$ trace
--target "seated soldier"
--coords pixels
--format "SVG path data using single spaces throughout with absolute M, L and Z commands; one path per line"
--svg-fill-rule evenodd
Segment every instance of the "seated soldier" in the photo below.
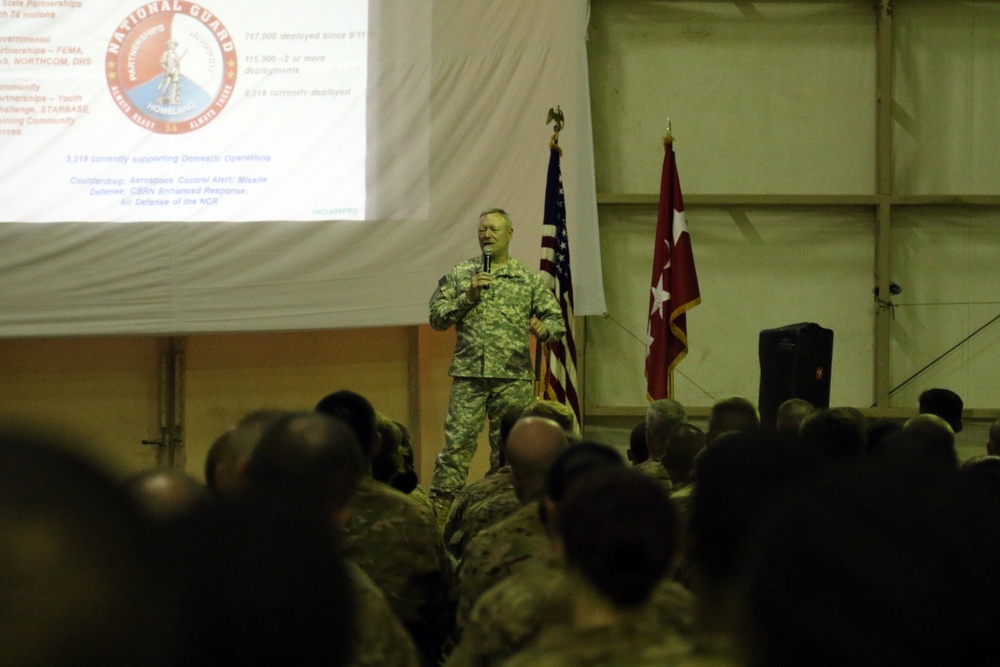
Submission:
M 349 516 L 343 532 L 344 556 L 360 566 L 383 592 L 390 606 L 410 633 L 423 657 L 429 661 L 437 660 L 445 638 L 451 628 L 453 615 L 452 568 L 432 511 L 418 501 L 370 477 L 372 455 L 377 444 L 375 411 L 367 399 L 351 391 L 343 390 L 324 397 L 316 407 L 316 412 L 341 419 L 351 427 L 361 447 L 365 471 L 351 499 Z
M 451 507 L 443 530 L 445 542 L 450 552 L 456 559 L 460 558 L 472 536 L 484 528 L 515 512 L 521 506 L 509 481 L 510 467 L 506 460 L 506 444 L 510 431 L 520 417 L 523 410 L 523 406 L 512 406 L 501 415 L 499 430 L 499 455 L 500 467 L 495 471 L 487 473 L 485 477 L 469 484 L 459 491 Z M 466 520 L 467 509 L 494 497 L 498 512 L 503 512 L 503 516 L 485 516 L 474 519 Z M 484 514 L 481 509 L 476 514 Z M 488 521 L 486 525 L 481 524 Z
M 746 563 L 745 554 L 758 522 L 775 498 L 790 486 L 799 482 L 804 472 L 801 451 L 759 431 L 729 432 L 720 437 L 698 457 L 690 517 L 692 575 L 691 588 L 696 600 L 695 651 L 699 658 L 724 661 L 734 659 L 734 643 L 742 622 L 739 611 L 741 577 Z
M 511 667 L 526 667 L 538 665 L 664 665 L 690 651 L 687 643 L 652 622 L 644 610 L 654 591 L 667 574 L 674 559 L 676 512 L 663 490 L 655 481 L 632 470 L 605 466 L 587 473 L 574 482 L 560 504 L 555 518 L 557 551 L 561 554 L 568 583 L 568 623 L 545 628 L 534 642 L 505 663 Z
M 400 434 L 400 469 L 393 479 L 391 486 L 424 504 L 433 511 L 433 505 L 427 493 L 419 484 L 418 476 L 416 471 L 411 432 L 407 426 L 399 421 L 394 422 Z
M 180 630 L 177 606 L 163 576 L 160 550 L 154 547 L 143 518 L 127 492 L 96 465 L 69 452 L 80 445 L 5 429 L 0 430 L 0 638 L 0 665 L 104 665 L 113 667 L 183 664 L 185 638 Z
M 674 428 L 686 420 L 686 411 L 680 403 L 671 399 L 661 399 L 652 402 L 648 407 L 646 413 L 646 435 L 645 439 L 649 458 L 645 461 L 634 466 L 637 471 L 652 477 L 659 482 L 668 493 L 673 485 L 665 468 L 661 465 L 667 436 Z
M 514 515 L 482 531 L 468 544 L 458 570 L 458 609 L 456 623 L 456 635 L 460 636 L 465 620 L 480 595 L 529 560 L 536 558 L 553 559 L 539 511 L 545 476 L 552 463 L 568 446 L 567 438 L 557 423 L 545 418 L 530 416 L 519 420 L 512 429 L 507 442 L 507 457 L 511 467 L 510 481 L 522 506 Z
M 372 478 L 397 490 L 424 505 L 433 512 L 433 507 L 427 494 L 419 487 L 415 469 L 410 431 L 405 425 L 377 412 L 377 429 L 379 442 L 372 460 Z
M 773 506 L 773 512 L 755 538 L 746 570 L 743 614 L 747 665 L 995 665 L 1000 651 L 1000 614 L 996 600 L 1000 577 L 995 565 L 1000 557 L 1000 538 L 994 521 L 983 519 L 997 515 L 998 495 L 970 492 L 970 481 L 955 477 L 915 483 L 896 467 L 876 460 L 853 473 L 802 486 Z
M 569 621 L 569 585 L 563 571 L 556 563 L 537 561 L 521 568 L 482 595 L 472 611 L 461 642 L 449 658 L 446 667 L 487 666 L 499 664 L 528 645 L 544 628 Z M 551 540 L 555 533 L 555 518 L 558 513 L 558 507 L 575 480 L 592 471 L 606 467 L 625 468 L 620 455 L 612 448 L 598 443 L 582 442 L 567 449 L 553 464 L 546 477 L 543 504 L 546 527 Z M 645 612 L 664 633 L 689 634 L 691 629 L 692 597 L 677 584 L 664 579 L 657 587 Z
M 350 429 L 341 421 L 317 413 L 297 413 L 282 418 L 264 434 L 247 469 L 248 482 L 252 491 L 292 500 L 342 530 L 347 521 L 349 504 L 358 483 L 365 473 L 365 464 L 357 441 Z M 391 609 L 382 593 L 360 567 L 349 562 L 347 572 L 356 603 L 356 614 L 352 624 L 351 639 L 353 658 L 349 664 L 355 667 L 378 667 L 383 666 L 415 667 L 419 664 L 417 651 L 408 633 Z
M 569 407 L 557 401 L 543 399 L 532 402 L 522 410 L 520 417 L 536 416 L 552 420 L 562 429 L 567 438 L 571 442 L 579 440 L 579 433 L 576 426 L 575 415 Z
M 986 493 L 991 494 L 1000 500 L 1000 456 L 986 454 L 973 457 L 963 462 L 960 467 L 959 474 L 963 482 L 977 485 Z
M 870 421 L 866 430 L 865 438 L 866 440 L 866 456 L 870 456 L 879 450 L 884 439 L 903 428 L 903 422 L 897 419 L 885 418 L 877 418 Z
M 878 464 L 891 466 L 898 472 L 929 483 L 954 476 L 958 469 L 958 456 L 955 447 L 955 437 L 950 425 L 941 417 L 928 413 L 924 413 L 908 420 L 900 430 L 883 439 L 877 451 L 873 453 L 869 460 Z
M 245 480 L 245 469 L 259 440 L 266 429 L 280 418 L 287 415 L 286 411 L 274 409 L 259 409 L 251 412 L 242 417 L 236 424 L 221 435 L 213 443 L 206 457 L 204 472 L 207 488 L 218 498 L 229 496 L 239 491 Z
M 855 415 L 842 407 L 826 410 L 819 410 L 810 415 L 802 424 L 800 432 L 800 443 L 803 453 L 807 460 L 819 467 L 851 465 L 861 465 L 867 452 L 866 437 L 866 426 L 860 423 Z
M 630 432 L 629 441 L 629 446 L 626 452 L 626 458 L 634 467 L 649 459 L 648 447 L 646 441 L 646 425 L 644 420 L 635 425 Z
M 817 409 L 810 402 L 800 398 L 792 398 L 783 402 L 777 410 L 775 430 L 779 433 L 786 433 L 792 435 L 797 435 L 804 420 Z
M 179 470 L 167 469 L 155 469 L 142 472 L 127 479 L 124 485 L 127 491 L 152 520 L 159 522 L 170 522 L 184 519 L 188 514 L 195 513 L 211 504 L 214 500 L 207 488 L 192 477 Z
M 988 438 L 986 447 L 988 455 L 1000 456 L 1000 419 L 996 419 L 991 426 L 988 432 Z
M 456 500 L 456 504 L 477 495 L 488 489 L 494 489 L 493 493 L 475 502 L 467 503 L 464 509 L 456 510 L 453 503 L 453 515 L 461 511 L 461 519 L 448 544 L 450 552 L 458 559 L 462 557 L 466 545 L 482 530 L 516 513 L 522 505 L 509 482 L 509 466 L 508 468 L 508 483 L 504 485 L 498 482 L 491 484 L 484 482 L 476 492 Z M 521 410 L 519 418 L 533 416 L 550 419 L 560 426 L 569 442 L 577 437 L 574 414 L 567 406 L 551 400 L 538 400 Z M 506 440 L 513 423 L 505 430 L 503 417 L 501 427 L 501 451 L 506 459 Z M 454 523 L 450 515 L 448 525 Z
M 934 388 L 924 391 L 918 398 L 920 414 L 932 414 L 940 417 L 947 422 L 955 434 L 960 433 L 963 429 L 962 413 L 964 408 L 962 399 L 953 391 L 941 388 Z
M 758 430 L 760 426 L 759 414 L 753 403 L 747 399 L 739 396 L 735 396 L 719 400 L 713 404 L 708 420 L 706 447 L 710 447 L 722 434 L 732 431 L 741 432 Z
M 666 439 L 663 459 L 661 461 L 672 481 L 671 498 L 688 498 L 695 480 L 694 475 L 696 460 L 706 446 L 706 435 L 702 430 L 692 424 L 680 424 L 671 431 Z M 684 500 L 685 506 L 688 501 Z
M 702 430 L 690 424 L 681 424 L 674 428 L 667 437 L 662 463 L 672 481 L 672 487 L 669 494 L 678 511 L 678 563 L 674 576 L 675 580 L 689 587 L 691 575 L 689 519 L 691 499 L 693 494 L 695 479 L 694 473 L 697 457 L 705 450 L 706 436 Z

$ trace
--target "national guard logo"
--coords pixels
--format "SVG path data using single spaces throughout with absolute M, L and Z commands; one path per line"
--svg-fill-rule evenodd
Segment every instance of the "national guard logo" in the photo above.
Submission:
M 180 0 L 159 0 L 144 4 L 127 16 L 115 29 L 106 51 L 106 76 L 113 101 L 131 121 L 148 130 L 159 133 L 186 133 L 204 126 L 218 116 L 232 97 L 238 68 L 235 47 L 232 36 L 218 17 L 203 6 Z

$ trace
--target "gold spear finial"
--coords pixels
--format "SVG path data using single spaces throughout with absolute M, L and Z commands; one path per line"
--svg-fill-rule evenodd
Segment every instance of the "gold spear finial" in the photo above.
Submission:
M 671 121 L 668 117 L 667 122 L 666 131 L 663 140 L 663 145 L 671 144 L 674 140 L 671 129 Z

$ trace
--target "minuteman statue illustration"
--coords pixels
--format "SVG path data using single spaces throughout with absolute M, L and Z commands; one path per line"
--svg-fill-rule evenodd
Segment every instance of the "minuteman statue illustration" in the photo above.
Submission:
M 180 65 L 182 57 L 176 53 L 177 41 L 171 40 L 166 43 L 166 49 L 160 59 L 160 64 L 164 71 L 164 76 L 158 89 L 164 94 L 157 99 L 157 103 L 178 105 L 180 100 L 179 95 Z

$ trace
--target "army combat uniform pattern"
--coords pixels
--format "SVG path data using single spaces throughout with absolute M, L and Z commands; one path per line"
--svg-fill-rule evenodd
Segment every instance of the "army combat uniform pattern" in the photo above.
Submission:
M 417 486 L 407 495 L 412 499 L 418 502 L 433 512 L 433 507 L 431 501 L 423 487 Z
M 508 485 L 508 489 L 498 493 L 494 496 L 480 501 L 466 510 L 462 524 L 451 537 L 448 548 L 455 558 L 461 560 L 469 543 L 482 531 L 517 513 L 521 508 L 521 503 L 512 487 Z
M 543 282 L 539 274 L 513 258 L 492 270 L 493 280 L 488 289 L 484 289 L 478 302 L 469 301 L 467 294 L 473 276 L 483 270 L 482 257 L 477 257 L 459 263 L 442 278 L 429 304 L 429 321 L 434 329 L 443 331 L 454 325 L 456 329 L 456 344 L 449 374 L 454 378 L 445 427 L 445 448 L 438 457 L 431 486 L 431 495 L 440 494 L 454 496 L 465 484 L 468 469 L 484 419 L 488 416 L 490 424 L 491 470 L 498 467 L 500 417 L 509 407 L 526 405 L 533 400 L 532 380 L 533 374 L 529 350 L 530 319 L 535 316 L 548 327 L 548 340 L 557 340 L 566 333 L 561 310 L 552 292 Z
M 640 622 L 624 622 L 610 626 L 580 629 L 567 625 L 553 626 L 544 630 L 534 643 L 502 664 L 507 667 L 670 667 L 692 652 L 689 644 L 668 635 L 659 634 L 651 625 Z
M 464 519 L 464 513 L 471 506 L 510 486 L 509 480 L 510 466 L 505 465 L 495 471 L 489 472 L 481 479 L 469 483 L 458 492 L 450 508 L 444 530 L 445 543 L 448 544 L 451 537 L 461 524 Z
M 353 632 L 353 658 L 349 664 L 353 667 L 420 667 L 417 651 L 409 635 L 388 605 L 382 593 L 363 570 L 354 563 L 346 562 L 347 569 L 357 606 Z
M 539 513 L 540 501 L 529 501 L 512 516 L 482 531 L 471 540 L 466 549 L 458 570 L 458 606 L 456 622 L 456 635 L 460 636 L 468 620 L 473 607 L 481 595 L 514 572 L 533 562 L 542 561 L 555 565 L 556 558 Z
M 648 459 L 632 467 L 634 470 L 654 479 L 660 485 L 663 490 L 669 494 L 672 489 L 672 482 L 668 473 L 660 461 L 652 459 Z
M 561 568 L 542 562 L 536 562 L 525 566 L 480 596 L 472 611 L 461 641 L 446 663 L 446 667 L 495 667 L 522 650 L 547 628 L 571 623 L 570 602 L 570 588 L 573 584 Z M 654 589 L 649 601 L 640 609 L 641 622 L 649 624 L 657 644 L 669 641 L 675 647 L 684 648 L 693 636 L 694 596 L 677 583 L 666 578 Z
M 521 503 L 508 480 L 508 474 L 498 472 L 480 481 L 476 486 L 476 491 L 469 494 L 464 493 L 472 486 L 464 488 L 456 500 L 445 526 L 445 539 L 448 550 L 457 559 L 461 559 L 468 544 L 479 532 L 516 513 L 521 507 Z M 479 491 L 483 489 L 489 489 L 493 492 L 483 496 Z
M 432 511 L 426 505 L 380 482 L 365 476 L 359 483 L 350 503 L 350 517 L 343 532 L 344 557 L 360 566 L 385 595 L 386 601 L 410 633 L 422 655 L 433 655 L 449 631 L 453 609 L 453 571 Z

